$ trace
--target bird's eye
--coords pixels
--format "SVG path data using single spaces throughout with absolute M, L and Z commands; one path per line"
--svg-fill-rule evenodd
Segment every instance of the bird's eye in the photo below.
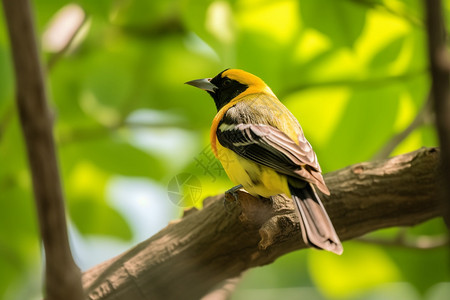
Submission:
M 222 86 L 225 87 L 226 87 L 230 85 L 231 84 L 231 80 L 227 78 L 223 81 Z

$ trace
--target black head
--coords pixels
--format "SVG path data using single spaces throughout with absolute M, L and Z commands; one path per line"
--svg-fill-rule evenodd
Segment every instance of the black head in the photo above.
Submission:
M 231 79 L 223 73 L 230 69 L 226 69 L 218 74 L 218 75 L 211 79 L 202 79 L 190 81 L 185 83 L 202 89 L 207 91 L 215 101 L 216 107 L 218 111 L 225 105 L 248 88 L 248 85 L 241 83 L 237 80 Z

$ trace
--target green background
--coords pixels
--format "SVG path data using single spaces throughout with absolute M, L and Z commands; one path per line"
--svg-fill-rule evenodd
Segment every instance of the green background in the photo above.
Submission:
M 71 240 L 77 262 L 85 269 L 123 251 L 161 229 L 169 220 L 180 217 L 183 208 L 170 201 L 167 192 L 169 182 L 180 173 L 194 174 L 202 192 L 188 199 L 199 206 L 202 198 L 225 191 L 231 184 L 209 151 L 209 129 L 216 107 L 206 93 L 183 84 L 189 80 L 214 76 L 225 68 L 241 68 L 262 78 L 299 120 L 326 173 L 354 163 L 373 159 L 390 139 L 408 127 L 427 100 L 430 87 L 422 2 L 415 0 L 289 0 L 283 1 L 246 0 L 224 1 L 180 0 L 156 1 L 120 0 L 73 1 L 86 13 L 86 20 L 70 47 L 60 55 L 51 50 L 43 39 L 58 11 L 67 5 L 69 1 L 33 1 L 37 32 L 46 71 L 50 101 L 55 119 L 55 133 L 70 222 Z M 374 299 L 446 299 L 450 294 L 447 252 L 445 248 L 418 250 L 351 241 L 344 243 L 345 252 L 341 257 L 316 250 L 297 251 L 281 258 L 273 264 L 245 272 L 232 299 Z M 40 299 L 42 272 L 41 252 L 30 180 L 14 99 L 14 84 L 11 58 L 4 16 L 0 17 L 0 299 Z M 437 144 L 434 126 L 427 120 L 394 148 L 394 155 Z M 439 218 L 406 231 L 407 238 L 415 241 L 419 235 L 444 235 L 445 227 Z M 390 240 L 406 232 L 396 228 L 379 231 L 370 235 Z M 137 223 L 130 207 L 141 208 L 143 223 Z

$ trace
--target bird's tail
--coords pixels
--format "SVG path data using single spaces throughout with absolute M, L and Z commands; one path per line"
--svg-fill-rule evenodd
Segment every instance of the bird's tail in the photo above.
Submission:
M 337 235 L 328 215 L 312 185 L 308 183 L 302 187 L 295 187 L 294 184 L 289 183 L 289 187 L 296 210 L 299 217 L 303 239 L 307 245 L 333 252 L 339 255 L 343 253 L 343 248 L 339 238 Z

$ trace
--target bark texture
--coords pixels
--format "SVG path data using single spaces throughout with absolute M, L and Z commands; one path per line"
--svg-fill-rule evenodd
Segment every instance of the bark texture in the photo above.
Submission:
M 60 299 L 75 300 L 84 299 L 81 283 L 81 272 L 75 264 L 72 257 L 68 241 L 63 197 L 52 130 L 52 117 L 48 107 L 46 90 L 34 30 L 30 2 L 26 0 L 3 0 L 3 5 L 8 27 L 14 64 L 16 84 L 16 101 L 27 148 L 28 159 L 31 171 L 35 201 L 38 213 L 39 225 L 46 256 L 45 265 L 46 271 L 45 292 L 47 300 Z
M 269 264 L 282 255 L 305 247 L 291 200 L 281 196 L 276 197 L 271 201 L 258 199 L 239 191 L 239 203 L 227 210 L 223 206 L 223 194 L 205 199 L 202 211 L 190 210 L 182 219 L 172 223 L 152 237 L 126 252 L 85 272 L 83 276 L 83 284 L 90 299 L 199 299 L 226 279 L 235 277 L 249 268 Z M 395 226 L 412 226 L 443 214 L 443 204 L 438 198 L 436 181 L 439 150 L 434 148 L 423 148 L 414 152 L 375 162 L 360 163 L 325 175 L 325 180 L 331 191 L 331 196 L 320 195 L 340 238 L 348 240 L 378 229 Z
M 430 70 L 432 82 L 431 89 L 431 95 L 433 100 L 435 116 L 436 126 L 438 132 L 440 147 L 442 151 L 441 160 L 441 175 L 439 178 L 442 184 L 442 188 L 439 195 L 446 205 L 445 219 L 448 227 L 450 230 L 450 117 L 450 59 L 447 49 L 447 35 L 444 20 L 441 0 L 426 0 L 424 2 L 428 43 Z

